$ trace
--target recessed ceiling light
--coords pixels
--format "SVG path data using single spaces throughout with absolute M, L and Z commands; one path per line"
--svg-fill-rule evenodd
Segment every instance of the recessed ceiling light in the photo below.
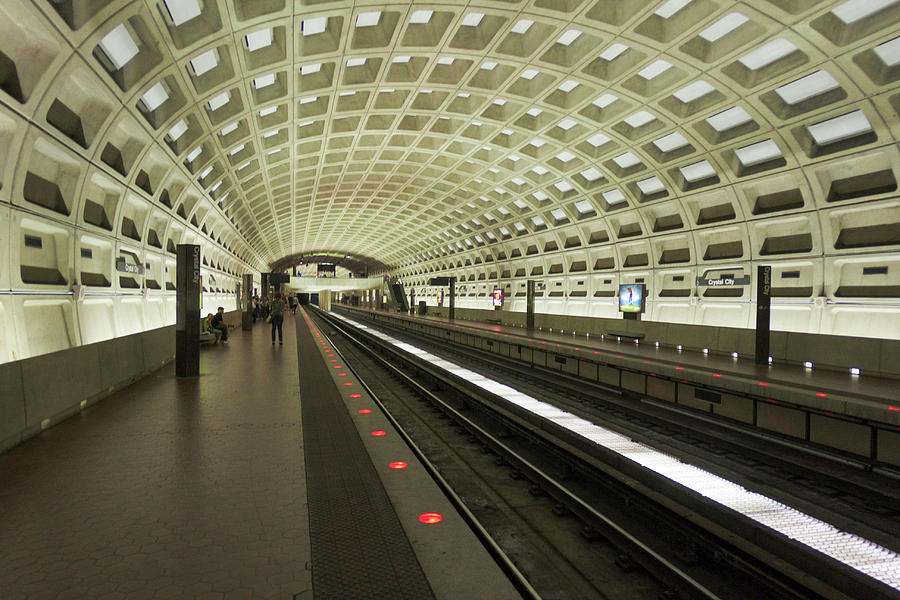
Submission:
M 654 14 L 663 18 L 664 19 L 668 19 L 690 3 L 693 0 L 669 0 L 657 9 Z
M 775 62 L 798 50 L 796 46 L 791 42 L 783 38 L 777 38 L 738 59 L 744 66 L 751 70 L 758 70 Z
M 316 73 L 320 71 L 322 67 L 322 63 L 315 63 L 301 66 L 301 75 L 310 75 Z
M 630 48 L 626 44 L 618 43 L 614 43 L 605 50 L 598 57 L 608 62 L 610 62 L 614 60 L 623 53 Z
M 100 48 L 109 59 L 117 70 L 120 69 L 138 54 L 139 50 L 137 44 L 124 24 L 120 24 L 103 37 L 99 43 Z
M 218 50 L 214 48 L 202 53 L 190 60 L 190 64 L 195 76 L 199 77 L 205 73 L 213 69 L 218 65 L 219 59 Z
M 475 27 L 479 25 L 484 18 L 484 14 L 476 12 L 472 12 L 467 14 L 463 19 L 461 23 L 462 26 Z
M 356 25 L 358 28 L 363 27 L 369 27 L 377 25 L 380 19 L 381 11 L 369 11 L 357 14 Z
M 512 32 L 518 34 L 523 34 L 527 32 L 531 27 L 534 23 L 534 21 L 527 19 L 522 19 L 515 23 L 515 24 L 511 29 Z
M 582 31 L 575 29 L 568 29 L 563 35 L 558 38 L 557 43 L 566 46 L 570 45 L 582 35 Z
M 248 33 L 245 38 L 248 49 L 251 52 L 270 46 L 272 44 L 273 38 L 272 34 L 273 32 L 271 28 L 267 28 Z
M 699 36 L 710 43 L 714 43 L 726 35 L 732 32 L 749 20 L 749 18 L 742 14 L 737 12 L 732 12 L 717 21 L 702 31 Z
M 225 105 L 229 102 L 231 96 L 230 91 L 225 91 L 215 96 L 208 101 L 208 106 L 211 111 L 215 111 Z
M 433 15 L 434 10 L 417 10 L 412 13 L 410 20 L 410 24 L 425 24 L 429 22 Z
M 183 119 L 171 127 L 168 132 L 168 136 L 173 142 L 178 140 L 187 130 L 188 126 L 185 120 Z
M 198 0 L 163 0 L 174 25 L 178 26 L 201 15 L 202 8 Z
M 161 82 L 157 82 L 142 95 L 140 100 L 147 112 L 152 112 L 166 101 L 169 97 L 168 93 Z
M 254 88 L 259 89 L 274 84 L 276 80 L 276 76 L 273 72 L 269 74 L 263 75 L 253 80 Z

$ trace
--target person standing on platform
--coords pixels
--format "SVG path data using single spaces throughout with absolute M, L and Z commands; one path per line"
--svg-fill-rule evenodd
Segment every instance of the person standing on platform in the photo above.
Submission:
M 269 316 L 272 327 L 272 345 L 275 345 L 276 329 L 278 333 L 279 344 L 283 344 L 283 325 L 285 304 L 283 295 L 279 293 L 269 302 Z

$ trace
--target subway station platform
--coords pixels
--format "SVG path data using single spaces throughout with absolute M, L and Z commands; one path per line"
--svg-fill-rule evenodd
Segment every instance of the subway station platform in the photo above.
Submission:
M 421 482 L 429 477 L 379 414 L 353 412 L 343 400 L 354 383 L 344 371 L 332 373 L 327 345 L 300 310 L 295 317 L 286 316 L 284 345 L 270 343 L 270 326 L 259 322 L 251 331 L 231 330 L 230 344 L 202 347 L 200 377 L 176 379 L 173 363 L 0 456 L 0 595 L 4 600 L 47 599 L 270 599 L 305 600 L 372 598 L 514 598 L 519 597 L 497 567 L 477 551 L 482 547 L 440 493 Z M 427 512 L 442 514 L 443 522 L 428 525 L 409 516 Z M 402 472 L 387 468 L 389 455 L 409 464 Z M 383 438 L 361 435 L 371 427 L 387 431 Z M 457 569 L 479 565 L 460 579 Z M 468 587 L 462 591 L 451 586 L 454 577 Z M 365 394 L 355 393 L 354 402 L 366 402 Z

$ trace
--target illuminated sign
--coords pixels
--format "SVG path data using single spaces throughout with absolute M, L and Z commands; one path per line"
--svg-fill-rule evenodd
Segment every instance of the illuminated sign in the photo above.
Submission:
M 494 288 L 492 294 L 492 303 L 494 307 L 501 307 L 503 304 L 503 290 L 500 288 Z

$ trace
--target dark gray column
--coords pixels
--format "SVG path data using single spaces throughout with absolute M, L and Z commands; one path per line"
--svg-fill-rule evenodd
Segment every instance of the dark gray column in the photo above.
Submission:
M 770 330 L 771 278 L 772 266 L 757 266 L 757 299 L 755 349 L 755 363 L 761 365 L 767 365 L 770 352 Z
M 454 321 L 455 317 L 455 289 L 456 277 L 449 277 L 449 319 Z
M 531 329 L 535 328 L 535 314 L 534 310 L 535 288 L 535 280 L 528 280 L 526 287 L 526 328 Z
M 200 300 L 201 296 L 200 279 L 200 245 L 179 244 L 177 248 L 176 279 L 176 376 L 181 377 L 195 377 L 199 375 Z
M 243 293 L 241 306 L 242 312 L 242 330 L 252 330 L 252 316 L 253 276 L 250 274 L 243 275 L 242 284 Z
M 411 288 L 410 293 L 410 301 L 409 299 L 410 314 L 415 314 L 415 290 Z
M 265 296 L 271 298 L 269 287 L 269 273 L 261 273 L 261 284 L 262 292 L 261 296 Z

